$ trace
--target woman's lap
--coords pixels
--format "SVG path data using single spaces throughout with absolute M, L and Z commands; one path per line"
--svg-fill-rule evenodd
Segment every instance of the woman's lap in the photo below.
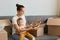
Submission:
M 14 40 L 19 40 L 19 36 L 17 34 L 13 34 L 12 37 Z M 28 38 L 24 37 L 24 40 L 30 40 Z

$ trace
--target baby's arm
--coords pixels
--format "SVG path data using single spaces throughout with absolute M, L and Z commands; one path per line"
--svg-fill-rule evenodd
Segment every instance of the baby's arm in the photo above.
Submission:
M 39 28 L 34 26 L 35 25 L 30 24 L 29 26 L 28 24 L 26 28 L 28 29 L 31 28 L 30 30 L 37 30 Z
M 28 31 L 29 30 L 33 30 L 33 29 L 32 25 L 26 25 L 25 29 Z
M 27 27 L 24 29 L 28 30 L 26 31 L 33 30 L 33 27 Z

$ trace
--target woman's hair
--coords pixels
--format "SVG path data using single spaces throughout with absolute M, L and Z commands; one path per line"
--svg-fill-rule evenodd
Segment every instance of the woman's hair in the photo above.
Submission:
M 17 10 L 18 11 L 23 10 L 21 9 L 25 7 L 22 5 L 16 4 Z

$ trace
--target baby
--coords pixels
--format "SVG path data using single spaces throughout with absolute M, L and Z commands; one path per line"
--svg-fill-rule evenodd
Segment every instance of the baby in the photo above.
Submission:
M 34 36 L 27 31 L 29 30 L 33 30 L 35 28 L 24 26 L 23 19 L 19 18 L 17 21 L 18 26 L 20 29 L 20 31 L 18 33 L 17 31 L 15 32 L 19 34 L 19 39 L 22 40 L 23 40 L 25 36 L 29 37 L 30 38 L 33 40 L 35 40 Z

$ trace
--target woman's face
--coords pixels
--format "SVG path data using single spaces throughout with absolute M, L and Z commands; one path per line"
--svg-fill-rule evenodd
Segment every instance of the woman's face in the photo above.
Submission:
M 19 12 L 18 10 L 18 15 L 23 15 L 25 10 L 25 8 L 22 8 Z

